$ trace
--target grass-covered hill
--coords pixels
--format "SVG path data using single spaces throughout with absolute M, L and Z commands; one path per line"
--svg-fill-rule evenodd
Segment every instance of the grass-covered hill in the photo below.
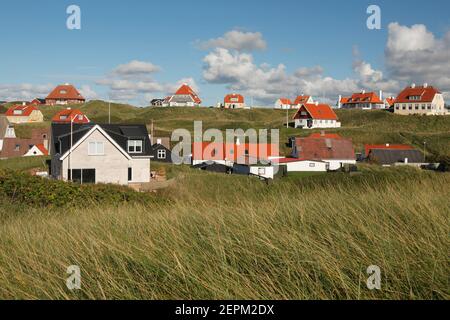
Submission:
M 348 110 L 337 110 L 338 115 L 342 124 L 342 128 L 327 132 L 335 132 L 352 139 L 357 150 L 361 150 L 365 143 L 402 143 L 411 144 L 422 150 L 425 141 L 428 156 L 450 156 L 450 116 L 400 116 L 384 111 Z M 185 128 L 192 131 L 194 120 L 202 120 L 204 130 L 210 128 L 226 129 L 240 128 L 244 129 L 253 128 L 279 128 L 282 148 L 288 136 L 303 136 L 315 131 L 286 128 L 286 111 L 269 109 L 235 110 L 229 110 L 210 108 L 138 108 L 130 105 L 120 104 L 111 104 L 111 122 L 146 123 L 150 129 L 150 124 L 153 120 L 156 136 L 170 136 L 172 131 L 177 128 Z M 80 107 L 76 105 L 72 107 L 81 109 L 92 120 L 96 122 L 107 122 L 109 106 L 105 101 L 92 101 Z M 41 124 L 27 125 L 20 125 L 17 129 L 19 135 L 27 137 L 30 128 L 48 126 L 53 115 L 64 107 L 56 107 L 44 106 L 40 108 L 44 114 L 46 122 Z M 295 111 L 291 110 L 289 114 L 289 120 L 294 115 Z

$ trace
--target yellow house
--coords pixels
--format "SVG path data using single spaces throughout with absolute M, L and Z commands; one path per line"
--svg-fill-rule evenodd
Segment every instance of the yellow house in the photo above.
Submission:
M 42 113 L 36 106 L 32 105 L 26 105 L 25 103 L 22 105 L 16 105 L 7 110 L 6 114 L 5 114 L 9 122 L 15 124 L 26 123 L 43 122 L 44 118 Z

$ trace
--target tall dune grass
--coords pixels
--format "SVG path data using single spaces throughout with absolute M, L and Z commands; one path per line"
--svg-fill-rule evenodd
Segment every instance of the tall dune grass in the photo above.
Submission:
M 132 205 L 114 207 L 92 206 L 83 211 L 72 209 L 66 211 L 31 209 L 15 213 L 16 206 L 6 203 L 0 204 L 0 298 L 39 299 L 281 299 L 449 299 L 448 268 L 450 203 L 448 189 L 450 175 L 426 173 L 414 170 L 389 170 L 376 173 L 366 172 L 360 176 L 330 175 L 281 180 L 268 186 L 252 178 L 219 175 L 196 171 L 180 169 L 177 183 L 159 195 L 170 200 L 170 204 Z M 66 269 L 68 265 L 80 265 L 82 276 L 82 290 L 70 291 L 65 287 Z M 382 272 L 382 290 L 368 290 L 366 286 L 368 265 L 378 265 Z

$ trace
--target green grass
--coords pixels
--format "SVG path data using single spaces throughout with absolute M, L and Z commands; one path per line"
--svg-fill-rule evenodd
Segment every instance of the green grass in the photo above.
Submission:
M 449 174 L 440 174 L 407 168 L 385 169 L 367 165 L 361 175 L 331 174 L 283 179 L 267 185 L 254 178 L 210 173 L 177 166 L 172 169 L 178 181 L 167 189 L 158 193 L 158 197 L 168 201 L 144 205 L 110 205 L 86 206 L 84 210 L 69 208 L 38 209 L 4 201 L 0 205 L 0 298 L 29 299 L 315 299 L 449 299 L 448 266 L 450 201 L 448 196 Z M 66 267 L 73 264 L 81 266 L 83 290 L 71 292 L 65 287 Z M 367 266 L 374 264 L 380 266 L 382 273 L 382 289 L 373 291 L 365 287 Z
M 45 161 L 49 159 L 49 157 L 22 157 L 20 158 L 6 159 L 0 160 L 0 170 L 2 169 L 17 170 L 24 171 L 32 169 L 40 169 L 46 172 L 48 168 Z

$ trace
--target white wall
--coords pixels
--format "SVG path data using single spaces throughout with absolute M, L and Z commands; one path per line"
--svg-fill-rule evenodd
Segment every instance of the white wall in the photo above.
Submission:
M 262 167 L 255 166 L 251 166 L 250 169 L 250 173 L 256 175 L 266 178 L 273 179 L 274 175 L 274 167 L 272 166 L 260 166 Z M 261 174 L 260 169 L 264 171 L 264 173 L 262 173 Z
M 307 127 L 307 119 L 295 119 L 295 127 L 297 128 L 303 126 L 303 129 L 307 129 L 324 128 L 337 128 L 341 127 L 341 123 L 335 120 L 313 120 L 313 124 L 311 128 Z
M 327 171 L 327 163 L 325 162 L 311 161 L 297 161 L 299 162 L 294 162 L 286 163 L 287 171 L 290 172 L 322 172 Z
M 329 170 L 336 170 L 340 168 L 345 164 L 356 164 L 356 160 L 329 160 L 323 159 L 323 161 L 327 162 L 329 165 Z

